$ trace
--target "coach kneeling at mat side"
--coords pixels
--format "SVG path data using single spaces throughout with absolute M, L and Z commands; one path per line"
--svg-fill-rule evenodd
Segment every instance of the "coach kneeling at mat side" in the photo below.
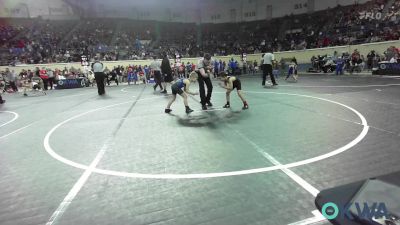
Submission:
M 212 93 L 213 86 L 210 77 L 210 71 L 212 70 L 212 66 L 213 64 L 211 60 L 211 55 L 206 53 L 203 58 L 198 61 L 198 64 L 196 68 L 196 71 L 198 74 L 199 91 L 201 100 L 202 108 L 203 110 L 207 110 L 207 106 L 211 107 L 212 103 L 210 102 Z M 204 83 L 207 87 L 207 96 L 205 93 Z
M 94 59 L 96 60 L 92 65 L 92 69 L 95 75 L 95 79 L 97 84 L 98 92 L 99 95 L 101 95 L 105 94 L 105 86 L 104 82 L 105 78 L 104 69 L 103 63 L 102 63 L 96 58 Z

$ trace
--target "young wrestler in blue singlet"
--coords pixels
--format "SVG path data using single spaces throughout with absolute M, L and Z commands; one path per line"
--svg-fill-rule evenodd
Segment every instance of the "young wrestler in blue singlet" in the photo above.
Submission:
M 197 95 L 198 93 L 191 92 L 189 89 L 191 82 L 195 82 L 198 78 L 198 76 L 196 72 L 192 72 L 189 77 L 189 79 L 180 79 L 175 82 L 171 87 L 173 97 L 168 104 L 165 110 L 165 113 L 170 113 L 172 110 L 170 108 L 172 104 L 176 99 L 177 94 L 181 95 L 184 100 L 184 104 L 186 109 L 186 113 L 190 113 L 194 111 L 188 106 L 187 94 L 193 95 Z

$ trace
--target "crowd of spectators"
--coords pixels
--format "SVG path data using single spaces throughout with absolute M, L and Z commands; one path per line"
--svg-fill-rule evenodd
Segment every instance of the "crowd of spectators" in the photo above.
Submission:
M 338 66 L 341 66 L 342 70 L 350 73 L 368 70 L 370 71 L 379 68 L 379 62 L 400 63 L 400 49 L 394 46 L 390 46 L 384 53 L 379 53 L 372 50 L 364 57 L 356 48 L 351 54 L 346 52 L 339 53 L 335 51 L 332 55 L 320 55 L 311 57 L 311 67 L 308 72 L 321 72 L 330 73 L 336 71 L 338 75 Z M 53 69 L 45 67 L 32 67 L 32 70 L 22 70 L 18 75 L 13 68 L 7 68 L 3 71 L 0 71 L 0 86 L 4 91 L 13 92 L 18 92 L 19 88 L 24 87 L 24 83 L 30 82 L 35 79 L 40 81 L 42 85 L 41 90 L 53 89 L 53 86 L 58 80 L 82 78 L 87 82 L 87 85 L 93 84 L 93 73 L 83 67 L 76 68 L 72 67 L 61 67 Z M 125 82 L 137 84 L 141 82 L 146 83 L 150 81 L 153 77 L 152 71 L 148 65 L 143 65 L 116 66 L 111 68 L 106 67 L 104 71 L 106 75 L 106 81 L 109 86 L 112 80 L 117 84 Z M 219 71 L 225 71 L 230 75 L 251 74 L 256 73 L 260 70 L 258 61 L 237 61 L 232 58 L 227 62 L 219 60 L 217 56 L 213 62 L 214 79 L 217 75 Z M 195 70 L 196 65 L 189 62 L 180 62 L 171 63 L 172 74 L 176 78 L 181 78 L 188 77 L 190 73 Z M 290 59 L 281 58 L 279 62 L 274 62 L 274 73 L 285 74 L 286 67 L 294 60 Z
M 394 1 L 393 5 L 388 5 L 388 0 L 373 0 L 363 4 L 357 4 L 344 7 L 340 6 L 310 14 L 292 15 L 267 21 L 258 21 L 229 24 L 203 24 L 199 26 L 194 24 L 178 23 L 144 22 L 116 19 L 92 19 L 61 21 L 52 21 L 37 19 L 11 24 L 4 19 L 0 24 L 0 53 L 2 65 L 19 64 L 30 64 L 64 62 L 79 62 L 83 54 L 90 58 L 96 55 L 102 60 L 109 61 L 115 61 L 123 59 L 138 59 L 149 58 L 160 53 L 166 53 L 171 56 L 194 57 L 200 56 L 202 52 L 210 52 L 214 55 L 247 54 L 264 52 L 267 48 L 276 51 L 298 50 L 314 48 L 394 40 L 398 40 L 400 36 L 400 1 Z
M 374 50 L 372 50 L 365 56 L 361 54 L 357 48 L 350 54 L 346 52 L 339 53 L 335 51 L 332 55 L 322 55 L 312 56 L 311 60 L 311 68 L 309 68 L 309 72 L 323 72 L 327 73 L 335 71 L 338 65 L 341 65 L 343 70 L 345 70 L 350 73 L 357 72 L 361 72 L 365 70 L 370 71 L 377 70 L 379 66 L 379 63 L 400 63 L 400 48 L 396 48 L 395 46 L 392 46 L 382 53 L 377 52 Z
M 24 87 L 24 83 L 28 83 L 36 78 L 41 80 L 43 91 L 53 89 L 53 85 L 57 83 L 60 80 L 81 78 L 85 80 L 88 86 L 94 83 L 93 72 L 84 68 L 74 68 L 72 65 L 70 68 L 64 67 L 54 68 L 56 69 L 45 67 L 32 67 L 32 69 L 27 70 L 23 69 L 17 74 L 14 70 L 7 68 L 3 71 L 0 71 L 0 90 L 3 92 L 18 92 L 18 88 Z M 117 85 L 122 82 L 125 82 L 137 84 L 137 82 L 142 80 L 144 84 L 150 81 L 153 77 L 152 71 L 148 65 L 133 65 L 123 66 L 118 65 L 111 68 L 105 67 L 104 72 L 106 76 L 105 81 L 109 86 L 113 80 Z M 189 73 L 195 69 L 195 64 L 187 62 L 181 62 L 177 63 L 171 63 L 172 72 L 173 76 L 180 77 L 189 77 Z

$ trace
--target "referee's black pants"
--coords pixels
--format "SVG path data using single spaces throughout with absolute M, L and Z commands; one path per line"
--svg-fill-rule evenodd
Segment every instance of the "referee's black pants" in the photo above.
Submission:
M 204 105 L 206 105 L 206 103 L 209 103 L 211 99 L 212 92 L 213 86 L 210 77 L 204 77 L 199 73 L 201 72 L 197 72 L 198 74 L 199 92 L 201 100 L 201 104 Z M 204 85 L 206 85 L 207 89 L 207 96 L 205 93 L 205 89 Z
M 264 64 L 263 67 L 263 78 L 262 85 L 264 86 L 266 82 L 266 78 L 268 74 L 269 75 L 272 83 L 275 85 L 276 83 L 275 78 L 273 74 L 273 72 L 272 65 L 270 64 Z
M 95 73 L 95 78 L 97 86 L 99 96 L 100 95 L 106 94 L 105 93 L 105 74 L 102 72 L 95 72 L 94 75 Z

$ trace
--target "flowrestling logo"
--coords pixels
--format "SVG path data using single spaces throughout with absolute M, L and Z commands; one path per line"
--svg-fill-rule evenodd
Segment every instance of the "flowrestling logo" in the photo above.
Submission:
M 359 12 L 359 19 L 362 20 L 382 20 L 383 18 L 383 14 L 380 12 L 369 12 L 363 11 L 365 12 Z
M 323 205 L 321 212 L 324 217 L 329 220 L 333 220 L 337 218 L 342 218 L 342 219 L 346 218 L 350 220 L 355 220 L 355 217 L 360 218 L 358 219 L 373 221 L 377 219 L 390 218 L 390 216 L 386 207 L 385 203 L 380 203 L 376 202 L 371 204 L 365 203 L 358 203 L 360 202 L 351 203 L 341 206 L 339 206 L 332 202 L 328 202 Z
M 85 85 L 85 80 L 83 79 L 63 79 L 65 80 L 60 80 L 58 81 L 58 85 L 64 88 L 75 88 L 84 87 Z

